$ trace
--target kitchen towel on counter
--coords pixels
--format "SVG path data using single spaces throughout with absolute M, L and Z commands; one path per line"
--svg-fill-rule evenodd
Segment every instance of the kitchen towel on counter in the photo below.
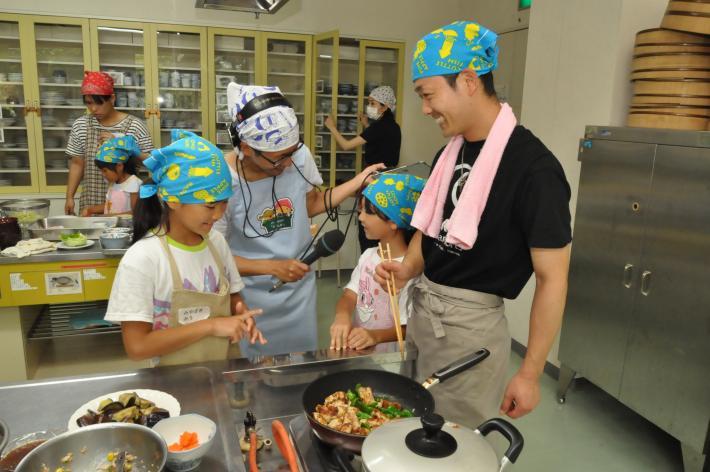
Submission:
M 517 123 L 511 107 L 506 103 L 502 103 L 499 113 L 472 168 L 457 204 L 450 217 L 446 242 L 466 250 L 471 249 L 476 241 L 480 220 L 486 205 L 499 164 L 508 141 Z M 451 139 L 442 153 L 419 199 L 410 224 L 429 236 L 436 239 L 439 235 L 442 223 L 444 207 L 458 156 L 464 141 L 463 137 L 459 135 Z
M 57 244 L 40 238 L 19 241 L 16 245 L 5 249 L 0 252 L 3 256 L 11 257 L 22 258 L 32 255 L 42 254 L 42 253 L 54 251 L 57 249 Z

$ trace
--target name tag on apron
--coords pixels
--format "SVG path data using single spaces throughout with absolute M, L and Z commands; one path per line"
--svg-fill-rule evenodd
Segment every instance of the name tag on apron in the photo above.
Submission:
M 178 322 L 183 325 L 189 324 L 191 323 L 209 318 L 211 314 L 210 306 L 199 306 L 197 307 L 180 308 L 178 311 Z

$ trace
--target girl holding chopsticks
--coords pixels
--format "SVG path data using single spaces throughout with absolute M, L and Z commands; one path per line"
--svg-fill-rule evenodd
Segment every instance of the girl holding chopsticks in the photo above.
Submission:
M 407 319 L 410 311 L 409 292 L 415 281 L 411 279 L 404 288 L 396 293 L 393 283 L 386 292 L 373 279 L 375 268 L 382 260 L 394 260 L 401 261 L 406 252 L 411 233 L 410 220 L 425 181 L 417 176 L 394 174 L 383 174 L 364 189 L 361 196 L 359 218 L 368 240 L 379 240 L 379 246 L 367 249 L 362 254 L 348 284 L 336 306 L 335 318 L 330 328 L 331 340 L 330 349 L 364 349 L 383 342 L 402 340 Z

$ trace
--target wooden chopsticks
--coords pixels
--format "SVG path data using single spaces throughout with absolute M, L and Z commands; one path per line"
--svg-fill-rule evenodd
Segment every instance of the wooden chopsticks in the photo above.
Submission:
M 404 345 L 400 319 L 400 311 L 395 281 L 394 274 L 390 272 L 390 279 L 387 280 L 387 289 L 390 301 L 391 312 L 393 319 L 398 342 L 401 356 L 404 360 Z M 386 253 L 383 249 L 381 243 L 378 243 L 379 250 L 381 259 L 390 262 L 392 261 L 390 247 L 388 243 L 386 245 Z

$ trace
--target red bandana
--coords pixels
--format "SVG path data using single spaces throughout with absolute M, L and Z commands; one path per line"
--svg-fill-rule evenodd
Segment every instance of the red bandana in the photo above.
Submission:
M 84 71 L 84 78 L 81 87 L 81 91 L 82 95 L 112 95 L 115 91 L 113 86 L 114 82 L 113 78 L 104 72 L 88 71 Z

